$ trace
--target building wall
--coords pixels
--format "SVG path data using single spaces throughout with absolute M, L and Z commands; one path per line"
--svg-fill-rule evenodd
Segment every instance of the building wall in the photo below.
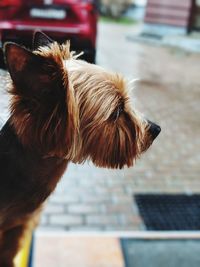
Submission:
M 145 22 L 147 23 L 154 24 L 169 25 L 189 29 L 191 26 L 191 15 L 194 4 L 194 0 L 148 0 L 147 3 L 145 18 Z

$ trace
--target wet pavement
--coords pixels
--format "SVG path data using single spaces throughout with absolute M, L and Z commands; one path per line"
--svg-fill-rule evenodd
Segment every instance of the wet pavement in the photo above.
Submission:
M 200 81 L 199 70 L 200 54 L 192 54 L 179 49 L 162 47 L 139 43 L 128 40 L 128 36 L 138 30 L 136 26 L 128 26 L 111 23 L 101 23 L 99 27 L 98 50 L 97 60 L 98 64 L 111 70 L 123 73 L 129 79 L 137 78 L 140 80 L 135 83 L 132 97 L 134 106 L 138 107 L 148 118 L 160 124 L 162 128 L 162 132 L 147 153 L 143 155 L 134 168 L 119 170 L 98 169 L 91 164 L 77 165 L 71 164 L 44 209 L 40 226 L 41 230 L 70 230 L 77 231 L 108 230 L 140 230 L 145 228 L 133 199 L 133 194 L 149 192 L 156 193 L 200 193 L 200 181 L 199 177 L 200 169 L 200 143 L 199 139 L 200 133 Z M 7 95 L 3 93 L 4 81 L 4 72 L 0 71 L 0 117 L 7 118 Z

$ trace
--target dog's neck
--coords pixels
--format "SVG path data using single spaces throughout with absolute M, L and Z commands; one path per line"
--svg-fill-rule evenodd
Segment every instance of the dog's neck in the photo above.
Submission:
M 5 146 L 8 145 L 8 146 L 13 148 L 13 150 L 23 151 L 25 153 L 34 156 L 32 157 L 36 157 L 41 160 L 52 159 L 53 159 L 56 161 L 66 161 L 66 158 L 64 157 L 52 156 L 47 154 L 47 155 L 39 153 L 36 149 L 32 148 L 32 150 L 30 147 L 28 148 L 22 145 L 11 122 L 9 118 L 8 120 L 0 130 L 0 137 L 3 138 Z
M 67 161 L 59 158 L 53 157 L 45 159 L 35 151 L 23 146 L 16 134 L 14 129 L 8 120 L 0 132 L 0 159 L 4 158 L 3 165 L 1 168 L 1 184 L 3 188 L 0 195 L 0 206 L 7 206 L 6 200 L 9 198 L 12 199 L 15 197 L 15 207 L 21 207 L 22 198 L 24 203 L 26 203 L 27 211 L 29 213 L 39 207 L 55 188 L 57 184 L 64 172 L 67 166 Z M 15 188 L 11 191 L 10 186 Z M 13 191 L 17 193 L 13 196 Z

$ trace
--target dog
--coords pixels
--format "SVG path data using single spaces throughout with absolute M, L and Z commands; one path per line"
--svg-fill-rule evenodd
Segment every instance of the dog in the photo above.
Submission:
M 43 203 L 53 191 L 65 170 L 69 162 L 80 163 L 90 160 L 98 167 L 117 168 L 130 167 L 141 154 L 146 151 L 160 132 L 160 127 L 144 118 L 131 106 L 126 81 L 121 75 L 109 72 L 100 67 L 78 59 L 78 55 L 70 51 L 70 43 L 59 44 L 40 32 L 35 32 L 33 46 L 33 52 L 14 43 L 6 43 L 4 49 L 5 58 L 10 77 L 10 85 L 8 90 L 11 95 L 10 116 L 0 132 L 0 267 L 14 267 L 13 260 L 23 243 L 23 238 L 27 230 L 33 227 Z

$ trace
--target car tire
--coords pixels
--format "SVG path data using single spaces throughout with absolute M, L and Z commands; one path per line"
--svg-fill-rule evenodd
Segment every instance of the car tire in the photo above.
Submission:
M 83 50 L 84 52 L 84 54 L 79 58 L 82 59 L 88 62 L 88 63 L 92 63 L 95 64 L 96 62 L 96 51 L 95 49 L 92 49 L 88 50 Z
M 86 60 L 90 63 L 91 63 L 95 64 L 96 62 L 96 51 L 93 51 L 88 54 L 90 55 L 88 55 Z
M 1 69 L 5 69 L 6 68 L 4 58 L 3 51 L 1 47 L 0 49 L 0 67 Z

